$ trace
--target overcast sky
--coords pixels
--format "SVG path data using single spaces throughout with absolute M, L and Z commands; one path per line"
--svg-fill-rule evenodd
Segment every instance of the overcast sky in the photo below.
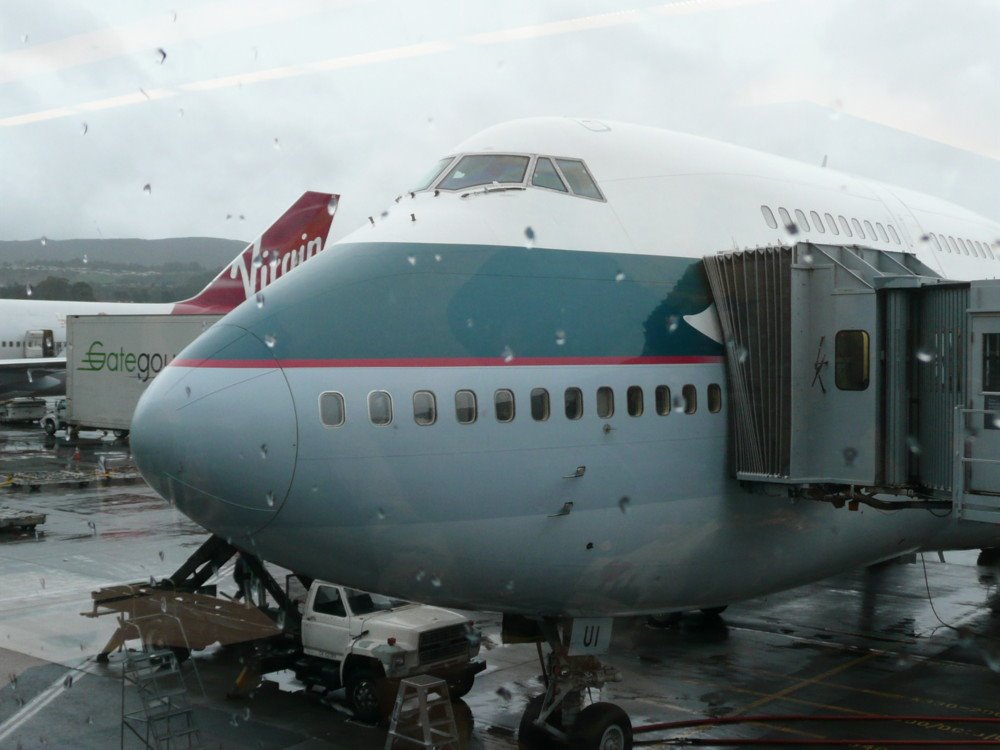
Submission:
M 179 0 L 175 2 L 7 0 L 0 5 L 0 239 L 207 236 L 250 239 L 306 189 L 330 190 L 344 195 L 334 234 L 341 237 L 384 206 L 456 143 L 490 124 L 517 117 L 557 114 L 628 121 L 699 133 L 818 163 L 826 154 L 830 165 L 951 198 L 1000 220 L 1000 135 L 1000 0 L 684 0 L 680 2 L 509 0 L 476 3 L 399 0 Z

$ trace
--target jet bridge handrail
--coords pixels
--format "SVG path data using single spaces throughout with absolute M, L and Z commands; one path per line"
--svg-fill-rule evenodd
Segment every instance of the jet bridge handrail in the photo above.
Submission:
M 964 519 L 994 523 L 1000 523 L 1000 486 L 985 490 L 969 489 L 971 471 L 974 465 L 1000 465 L 1000 459 L 986 458 L 969 455 L 969 438 L 974 437 L 974 433 L 967 427 L 967 418 L 974 415 L 992 415 L 1000 421 L 1000 409 L 991 409 L 969 408 L 957 406 L 955 410 L 953 437 L 954 460 L 953 471 L 953 508 L 957 517 Z

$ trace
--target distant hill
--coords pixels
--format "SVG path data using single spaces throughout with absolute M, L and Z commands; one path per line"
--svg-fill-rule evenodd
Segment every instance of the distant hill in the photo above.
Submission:
M 67 261 L 83 258 L 86 254 L 87 260 L 120 263 L 131 263 L 149 267 L 161 266 L 167 263 L 186 263 L 195 262 L 208 269 L 221 267 L 229 263 L 248 243 L 240 240 L 200 237 L 186 237 L 149 240 L 139 239 L 81 239 L 59 240 L 47 239 L 43 245 L 40 240 L 18 241 L 0 241 L 0 263 L 6 262 L 20 265 L 27 261 L 41 262 L 48 261 Z

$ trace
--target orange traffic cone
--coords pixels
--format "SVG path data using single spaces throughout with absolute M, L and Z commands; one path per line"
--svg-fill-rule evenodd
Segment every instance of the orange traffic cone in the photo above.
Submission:
M 73 456 L 73 460 L 76 461 L 80 461 L 81 459 L 81 455 L 79 447 L 77 447 L 74 452 Z

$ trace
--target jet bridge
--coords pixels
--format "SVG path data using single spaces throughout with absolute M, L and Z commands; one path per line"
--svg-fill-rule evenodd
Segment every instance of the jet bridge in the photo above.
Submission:
M 726 342 L 735 475 L 744 482 L 785 485 L 790 493 L 840 501 L 951 504 L 963 519 L 1000 523 L 1000 281 L 955 282 L 945 279 L 910 254 L 853 246 L 800 243 L 795 245 L 709 255 L 703 258 Z

